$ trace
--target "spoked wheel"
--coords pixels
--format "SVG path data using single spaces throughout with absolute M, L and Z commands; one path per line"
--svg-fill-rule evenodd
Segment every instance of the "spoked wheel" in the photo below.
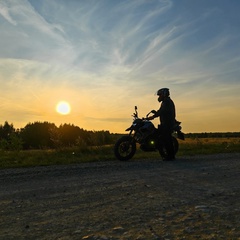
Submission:
M 117 159 L 118 159 L 121 161 L 127 161 L 133 157 L 136 151 L 136 143 L 134 139 L 130 136 L 123 136 L 117 141 L 114 147 L 114 153 Z
M 159 150 L 159 152 L 162 158 L 164 159 L 168 157 L 168 155 L 166 149 L 164 145 L 162 145 Z M 173 145 L 174 149 L 174 153 L 176 154 L 177 153 L 179 148 L 179 144 L 176 138 L 172 136 Z

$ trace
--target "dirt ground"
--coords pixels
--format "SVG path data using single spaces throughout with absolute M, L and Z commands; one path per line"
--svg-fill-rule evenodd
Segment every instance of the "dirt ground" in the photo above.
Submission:
M 167 240 L 178 239 L 240 239 L 240 153 L 186 157 L 182 157 L 172 162 L 164 162 L 158 159 L 133 160 L 128 162 L 113 161 L 109 162 L 87 163 L 75 165 L 42 167 L 0 170 L 0 239 L 57 239 L 61 240 L 72 239 L 100 239 L 104 240 L 113 239 L 140 239 L 144 240 L 151 239 Z

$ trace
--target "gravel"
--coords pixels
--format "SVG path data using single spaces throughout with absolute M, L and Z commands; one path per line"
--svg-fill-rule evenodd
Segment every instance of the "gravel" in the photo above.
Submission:
M 240 153 L 207 155 L 187 157 L 181 157 L 171 162 L 164 162 L 158 159 L 151 159 L 133 160 L 128 162 L 110 161 L 72 165 L 26 168 L 0 170 L 0 239 L 65 239 L 159 239 L 229 239 L 236 240 L 240 238 Z

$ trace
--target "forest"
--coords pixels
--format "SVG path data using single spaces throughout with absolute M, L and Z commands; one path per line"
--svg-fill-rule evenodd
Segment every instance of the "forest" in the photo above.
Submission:
M 13 124 L 9 124 L 6 120 L 5 123 L 0 126 L 0 149 L 5 150 L 17 150 L 40 149 L 60 149 L 58 148 L 77 146 L 81 148 L 88 146 L 100 146 L 110 144 L 113 142 L 113 138 L 114 134 L 112 134 L 108 131 L 88 131 L 81 128 L 72 124 L 63 124 L 58 127 L 53 123 L 45 122 L 39 122 L 29 123 L 23 128 L 19 129 L 15 129 Z
M 0 125 L 0 150 L 19 150 L 42 149 L 60 149 L 66 147 L 75 147 L 84 148 L 87 146 L 102 146 L 106 145 L 113 144 L 116 140 L 121 134 L 115 134 L 108 131 L 91 131 L 85 130 L 79 127 L 72 124 L 63 124 L 58 127 L 53 123 L 47 122 L 37 122 L 29 123 L 23 128 L 19 129 L 15 129 L 13 124 L 8 123 L 6 120 L 5 123 Z M 206 133 L 185 133 L 185 137 L 193 139 L 200 138 L 236 138 L 240 137 L 240 132 L 210 133 Z

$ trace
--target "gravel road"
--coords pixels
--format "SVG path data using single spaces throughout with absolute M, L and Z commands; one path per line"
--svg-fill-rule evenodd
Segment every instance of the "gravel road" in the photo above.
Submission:
M 182 157 L 172 162 L 164 162 L 158 159 L 145 159 L 126 162 L 113 161 L 63 166 L 56 166 L 0 170 L 0 239 L 65 239 L 100 239 L 104 240 L 113 239 L 157 239 L 161 240 L 184 239 L 240 239 L 240 153 Z

